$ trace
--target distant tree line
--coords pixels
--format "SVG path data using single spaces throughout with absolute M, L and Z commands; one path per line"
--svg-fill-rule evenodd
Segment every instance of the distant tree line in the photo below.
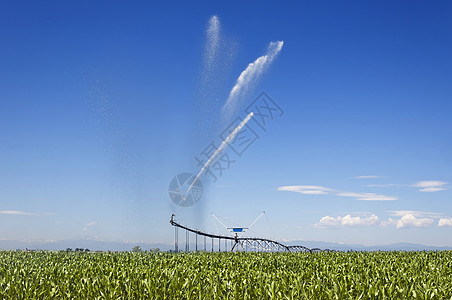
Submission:
M 91 250 L 87 249 L 79 248 L 75 248 L 75 252 L 88 252 Z M 73 251 L 72 248 L 68 248 L 67 247 L 66 252 L 71 252 Z
M 132 252 L 141 252 L 143 251 L 141 247 L 139 246 L 135 246 L 132 248 Z M 148 251 L 150 252 L 157 253 L 155 252 L 160 252 L 160 249 L 158 248 L 152 248 Z

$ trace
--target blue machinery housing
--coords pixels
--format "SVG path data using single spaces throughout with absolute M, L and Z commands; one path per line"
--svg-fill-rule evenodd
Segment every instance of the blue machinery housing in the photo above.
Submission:
M 250 229 L 248 228 L 226 228 L 233 231 L 231 232 L 243 232 L 247 229 Z

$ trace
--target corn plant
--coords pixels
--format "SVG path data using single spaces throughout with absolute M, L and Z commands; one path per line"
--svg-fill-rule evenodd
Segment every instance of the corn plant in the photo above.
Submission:
M 0 299 L 452 299 L 452 252 L 356 252 L 316 253 L 179 253 L 90 253 L 68 252 L 26 252 L 0 251 Z

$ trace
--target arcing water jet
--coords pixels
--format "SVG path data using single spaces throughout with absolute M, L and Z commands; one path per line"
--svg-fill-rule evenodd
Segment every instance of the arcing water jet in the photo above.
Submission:
M 187 195 L 190 191 L 199 178 L 210 165 L 216 158 L 224 149 L 235 137 L 251 118 L 252 118 L 254 114 L 255 113 L 251 112 L 246 117 L 229 135 L 222 143 L 219 147 L 212 155 L 203 166 L 189 187 L 186 192 L 185 195 Z M 183 200 L 182 202 L 186 201 L 185 200 L 185 196 Z

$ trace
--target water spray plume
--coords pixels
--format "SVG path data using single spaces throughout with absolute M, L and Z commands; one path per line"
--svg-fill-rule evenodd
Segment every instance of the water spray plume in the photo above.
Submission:
M 219 18 L 215 15 L 210 18 L 208 28 L 206 33 L 207 37 L 207 41 L 204 56 L 205 61 L 203 62 L 207 65 L 205 66 L 211 67 L 215 58 L 217 54 L 220 43 L 220 23 Z
M 204 172 L 216 158 L 225 148 L 235 137 L 251 118 L 252 118 L 254 114 L 255 113 L 251 112 L 246 117 L 229 135 L 222 143 L 219 147 L 212 155 L 203 166 L 189 187 L 186 192 L 185 195 L 187 195 L 190 191 L 193 186 Z M 185 196 L 183 200 L 182 202 L 185 201 Z
M 227 100 L 223 107 L 223 116 L 227 119 L 233 114 L 237 107 L 239 101 L 242 97 L 247 91 L 250 85 L 253 86 L 258 80 L 260 76 L 272 62 L 281 50 L 284 44 L 284 41 L 278 41 L 276 42 L 271 42 L 268 47 L 265 55 L 259 57 L 253 62 L 249 64 L 246 68 L 240 75 L 237 80 L 235 85 L 231 90 Z

